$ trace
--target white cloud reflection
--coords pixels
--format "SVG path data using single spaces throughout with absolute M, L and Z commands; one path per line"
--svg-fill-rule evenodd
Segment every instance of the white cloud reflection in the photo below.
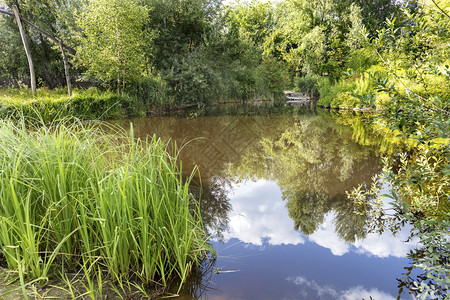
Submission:
M 276 183 L 264 180 L 260 180 L 255 182 L 249 181 L 234 185 L 228 196 L 229 196 L 233 210 L 230 215 L 229 228 L 228 232 L 223 233 L 226 240 L 236 238 L 246 243 L 250 243 L 256 245 L 263 245 L 264 241 L 272 245 L 291 244 L 295 245 L 304 243 L 304 239 L 300 233 L 293 230 L 293 222 L 290 218 L 284 203 L 281 199 L 281 192 Z
M 334 219 L 334 214 L 328 214 L 318 230 L 309 236 L 308 239 L 323 247 L 330 249 L 333 254 L 340 256 L 346 254 L 353 248 L 357 253 L 373 255 L 379 257 L 387 257 L 391 256 L 396 257 L 406 257 L 406 254 L 415 246 L 411 243 L 405 243 L 409 232 L 407 228 L 402 229 L 395 238 L 387 229 L 383 234 L 368 234 L 364 240 L 357 240 L 353 243 L 347 243 L 338 237 L 337 233 L 335 232 Z
M 295 245 L 304 243 L 305 239 L 300 232 L 294 231 L 292 221 L 285 206 L 286 202 L 282 200 L 281 190 L 274 181 L 259 180 L 255 182 L 249 181 L 233 184 L 228 194 L 233 210 L 230 214 L 229 230 L 223 234 L 225 240 L 236 238 L 245 243 L 261 246 L 265 243 L 272 245 L 290 244 Z M 354 252 L 382 257 L 392 256 L 397 257 L 405 257 L 413 245 L 404 243 L 408 235 L 408 230 L 402 230 L 396 238 L 387 231 L 381 235 L 375 234 L 370 234 L 363 240 L 359 240 L 350 244 L 341 239 L 335 231 L 334 214 L 328 214 L 318 230 L 307 238 L 316 244 L 329 249 L 335 255 L 340 256 L 350 252 Z
M 396 299 L 393 296 L 386 293 L 375 288 L 367 289 L 361 286 L 356 286 L 346 290 L 339 291 L 328 285 L 322 286 L 318 284 L 313 280 L 307 280 L 305 277 L 299 276 L 295 277 L 290 277 L 286 280 L 300 287 L 298 293 L 304 298 L 309 296 L 313 298 L 313 294 L 321 299 L 353 300 L 368 299 L 371 297 L 374 299 L 380 299 L 387 300 Z

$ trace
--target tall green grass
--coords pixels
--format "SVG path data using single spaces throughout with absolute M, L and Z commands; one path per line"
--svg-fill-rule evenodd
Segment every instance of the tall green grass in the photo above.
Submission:
M 11 270 L 17 271 L 21 279 L 45 281 L 57 272 L 83 269 L 93 277 L 101 270 L 105 270 L 112 280 L 120 282 L 134 278 L 145 283 L 158 282 L 166 286 L 172 278 L 179 278 L 182 284 L 195 266 L 213 250 L 207 242 L 207 236 L 199 214 L 199 207 L 188 190 L 191 178 L 184 180 L 177 165 L 177 159 L 166 152 L 166 145 L 154 137 L 146 141 L 135 140 L 132 135 L 107 134 L 93 125 L 85 125 L 79 122 L 29 128 L 23 120 L 17 125 L 0 119 L 0 244 L 1 254 Z
M 39 119 L 49 122 L 63 119 L 69 117 L 76 117 L 82 119 L 114 119 L 125 117 L 141 115 L 145 115 L 146 109 L 145 103 L 132 95 L 120 95 L 111 91 L 103 91 L 97 88 L 81 89 L 74 89 L 72 98 L 69 98 L 64 90 L 60 89 L 50 90 L 46 88 L 39 88 L 36 96 L 27 90 L 19 89 L 0 89 L 0 118 L 6 117 L 20 119 L 22 115 L 31 118 Z

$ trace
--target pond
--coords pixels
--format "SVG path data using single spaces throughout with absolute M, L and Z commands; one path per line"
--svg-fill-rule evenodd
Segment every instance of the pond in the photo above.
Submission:
M 201 200 L 202 216 L 218 256 L 211 270 L 191 279 L 182 292 L 181 299 L 368 299 L 396 299 L 398 291 L 396 278 L 401 278 L 408 261 L 406 254 L 416 245 L 405 243 L 409 232 L 405 229 L 393 237 L 388 230 L 381 235 L 368 233 L 367 216 L 355 213 L 359 208 L 346 197 L 346 192 L 360 185 L 371 185 L 372 177 L 382 171 L 381 152 L 395 154 L 395 149 L 381 150 L 381 144 L 371 143 L 379 146 L 362 146 L 361 139 L 352 127 L 341 125 L 329 111 L 261 104 L 257 106 L 217 106 L 177 116 L 161 116 L 112 122 L 129 130 L 131 122 L 135 136 L 143 138 L 153 134 L 178 146 L 184 174 L 190 174 L 194 166 L 198 166 L 198 182 L 201 177 L 201 189 L 193 187 L 192 192 Z M 401 298 L 410 299 L 406 294 Z

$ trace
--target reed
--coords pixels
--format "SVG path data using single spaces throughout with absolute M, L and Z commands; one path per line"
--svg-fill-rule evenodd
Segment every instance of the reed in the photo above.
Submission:
M 175 158 L 166 151 L 167 146 L 155 137 L 142 141 L 119 133 L 107 134 L 94 125 L 86 125 L 80 122 L 62 122 L 52 125 L 29 128 L 23 120 L 17 125 L 0 119 L 0 244 L 1 254 L 10 268 L 25 276 L 26 280 L 38 279 L 44 283 L 51 274 L 56 274 L 62 270 L 82 270 L 94 277 L 103 269 L 113 280 L 120 281 L 136 278 L 145 283 L 159 282 L 165 286 L 176 276 L 183 284 L 190 272 L 201 260 L 214 251 L 208 243 L 206 233 L 200 217 L 199 207 L 188 190 L 191 178 L 183 179 Z

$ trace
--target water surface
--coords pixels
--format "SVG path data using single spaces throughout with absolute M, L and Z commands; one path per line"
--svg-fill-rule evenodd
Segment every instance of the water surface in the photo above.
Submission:
M 204 222 L 212 236 L 212 242 L 218 256 L 211 272 L 207 272 L 200 278 L 193 278 L 182 294 L 182 299 L 368 299 L 396 299 L 398 290 L 396 278 L 402 277 L 403 267 L 409 264 L 405 254 L 414 246 L 403 242 L 409 233 L 405 230 L 395 237 L 386 232 L 381 235 L 367 233 L 367 217 L 363 214 L 355 214 L 362 209 L 346 198 L 346 192 L 360 185 L 367 186 L 371 184 L 373 175 L 381 173 L 380 147 L 363 146 L 355 142 L 355 134 L 351 127 L 340 125 L 329 112 L 279 106 L 262 106 L 215 107 L 181 116 L 152 117 L 114 122 L 128 129 L 132 121 L 135 136 L 143 138 L 154 135 L 177 144 L 184 174 L 189 175 L 194 166 L 198 166 L 203 189 L 193 189 L 193 193 L 200 198 Z

